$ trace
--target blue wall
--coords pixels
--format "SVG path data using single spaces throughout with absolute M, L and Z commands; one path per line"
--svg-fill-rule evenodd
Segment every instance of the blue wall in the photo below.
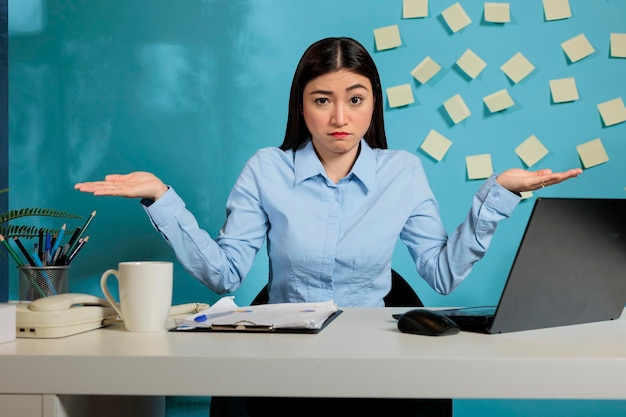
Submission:
M 136 200 L 95 197 L 72 190 L 74 182 L 99 179 L 110 172 L 153 171 L 178 191 L 209 233 L 216 234 L 224 220 L 226 197 L 244 163 L 259 147 L 280 145 L 284 133 L 289 87 L 298 58 L 310 43 L 325 36 L 351 36 L 365 44 L 380 68 L 384 88 L 410 83 L 416 102 L 403 108 L 386 108 L 389 147 L 405 149 L 422 156 L 433 189 L 440 202 L 443 219 L 450 231 L 463 219 L 481 180 L 467 180 L 465 156 L 490 152 L 495 171 L 525 166 L 513 150 L 530 135 L 535 134 L 551 152 L 532 169 L 547 167 L 558 170 L 582 166 L 575 146 L 600 137 L 610 161 L 589 169 L 573 181 L 541 191 L 521 203 L 512 218 L 502 223 L 486 257 L 454 293 L 446 297 L 436 294 L 416 275 L 405 248 L 398 245 L 393 266 L 408 277 L 428 306 L 496 303 L 536 196 L 625 197 L 626 123 L 605 127 L 595 106 L 602 102 L 626 95 L 626 60 L 609 57 L 609 34 L 626 32 L 626 2 L 619 0 L 570 0 L 572 18 L 545 22 L 541 0 L 511 0 L 511 23 L 491 24 L 483 21 L 483 2 L 460 0 L 473 24 L 454 34 L 448 30 L 440 14 L 456 0 L 432 0 L 427 18 L 402 19 L 402 1 L 324 0 L 301 2 L 290 0 L 197 0 L 173 1 L 93 0 L 11 0 L 9 10 L 10 47 L 9 136 L 10 208 L 38 205 L 85 215 L 98 210 L 89 232 L 91 241 L 71 268 L 70 291 L 100 294 L 99 274 L 123 260 L 175 260 L 170 250 L 153 229 Z M 213 301 L 219 298 L 176 266 L 174 302 Z M 242 288 L 235 294 L 238 302 L 247 304 L 267 279 L 267 262 L 262 251 Z M 580 99 L 571 103 L 552 104 L 548 80 L 575 76 Z M 537 68 L 519 84 L 511 83 L 499 67 L 519 51 Z M 444 159 L 436 162 L 418 148 L 432 128 L 454 142 Z M 569 63 L 560 43 L 584 32 L 596 51 L 579 62 Z M 395 24 L 399 27 L 403 45 L 390 50 L 375 51 L 373 29 Z M 462 75 L 454 63 L 468 47 L 488 64 L 474 81 Z M 441 110 L 444 100 L 461 93 L 473 115 L 455 126 Z M 516 104 L 505 111 L 490 115 L 481 98 L 506 87 Z M 427 55 L 444 67 L 436 77 L 422 86 L 409 73 Z M 589 403 L 595 414 L 624 415 L 624 403 Z M 491 415 L 518 415 L 515 411 L 538 403 L 506 402 Z M 557 414 L 562 402 L 549 403 L 532 414 Z M 35 224 L 60 227 L 62 219 L 34 219 Z M 484 402 L 459 401 L 459 415 L 464 411 Z M 10 269 L 11 296 L 15 299 L 17 272 Z M 178 400 L 172 400 L 172 410 L 181 407 Z

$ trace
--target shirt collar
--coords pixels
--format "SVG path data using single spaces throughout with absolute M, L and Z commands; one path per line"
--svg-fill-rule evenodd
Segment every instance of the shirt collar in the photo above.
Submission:
M 307 179 L 317 175 L 324 175 L 324 169 L 314 150 L 311 139 L 306 144 L 295 152 L 294 158 L 295 168 L 295 183 L 299 184 Z M 374 185 L 376 170 L 376 154 L 363 138 L 360 143 L 361 149 L 356 161 L 348 177 L 355 176 L 369 191 Z

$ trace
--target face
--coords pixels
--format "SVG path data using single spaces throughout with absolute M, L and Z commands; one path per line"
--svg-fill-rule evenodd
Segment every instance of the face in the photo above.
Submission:
M 334 72 L 328 73 L 313 79 L 305 86 L 303 94 L 303 115 L 306 125 L 312 136 L 312 141 L 316 150 L 324 159 L 336 155 L 357 152 L 359 143 L 369 128 L 374 108 L 374 98 L 371 84 L 369 78 L 344 69 Z

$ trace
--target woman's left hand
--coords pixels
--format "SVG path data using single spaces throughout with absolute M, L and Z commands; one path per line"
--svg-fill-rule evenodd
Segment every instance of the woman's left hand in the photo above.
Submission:
M 575 178 L 582 173 L 582 169 L 577 168 L 566 171 L 553 173 L 551 169 L 542 169 L 535 171 L 529 171 L 517 168 L 513 168 L 505 171 L 498 175 L 496 179 L 500 185 L 509 190 L 517 193 L 537 190 L 552 185 L 560 183 L 571 178 Z

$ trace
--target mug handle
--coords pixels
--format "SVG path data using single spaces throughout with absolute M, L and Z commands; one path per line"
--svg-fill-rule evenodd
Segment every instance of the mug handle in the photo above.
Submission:
M 119 282 L 118 271 L 114 269 L 109 269 L 102 274 L 100 285 L 103 293 L 106 299 L 112 307 L 113 307 L 123 321 L 123 317 L 120 306 L 115 300 L 111 294 L 107 286 L 107 281 L 109 276 L 113 275 Z

